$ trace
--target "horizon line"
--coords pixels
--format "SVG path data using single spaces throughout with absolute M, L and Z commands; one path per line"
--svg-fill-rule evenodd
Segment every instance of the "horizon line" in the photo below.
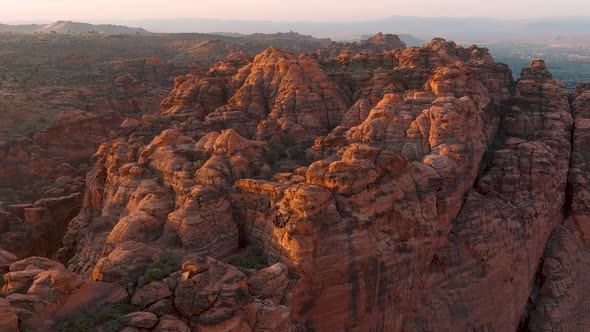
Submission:
M 60 22 L 86 23 L 97 24 L 114 24 L 108 22 L 117 22 L 126 21 L 130 22 L 137 21 L 164 21 L 187 20 L 200 20 L 226 22 L 265 23 L 317 23 L 321 24 L 342 23 L 356 23 L 380 21 L 397 18 L 418 19 L 479 19 L 510 22 L 511 21 L 532 21 L 554 19 L 590 19 L 590 15 L 567 15 L 512 18 L 505 17 L 483 16 L 423 16 L 401 15 L 392 15 L 379 18 L 352 19 L 332 20 L 313 20 L 315 19 L 289 20 L 255 19 L 240 19 L 222 18 L 200 17 L 156 17 L 134 18 L 102 18 L 58 19 L 0 20 L 0 24 L 13 25 L 21 25 L 48 24 Z

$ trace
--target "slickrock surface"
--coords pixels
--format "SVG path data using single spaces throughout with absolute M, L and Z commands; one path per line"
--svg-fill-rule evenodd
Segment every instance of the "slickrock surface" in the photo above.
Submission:
M 35 257 L 15 262 L 21 254 L 17 246 L 0 253 L 0 268 L 11 266 L 4 278 L 8 301 L 0 302 L 0 321 L 15 325 L 41 316 L 48 327 L 70 310 L 72 314 L 82 310 L 80 288 L 89 291 L 94 284 L 123 290 L 116 300 L 127 308 L 117 321 L 123 331 L 528 331 L 583 330 L 588 326 L 590 241 L 588 193 L 590 135 L 590 88 L 581 84 L 571 97 L 563 82 L 553 80 L 542 59 L 533 62 L 515 83 L 507 66 L 495 62 L 486 48 L 465 48 L 438 38 L 419 48 L 407 48 L 394 36 L 380 34 L 366 42 L 349 46 L 334 56 L 335 44 L 315 54 L 298 55 L 272 47 L 252 58 L 238 51 L 204 71 L 177 78 L 173 92 L 161 102 L 160 113 L 126 120 L 94 154 L 80 211 L 70 222 L 55 261 Z M 42 201 L 28 206 L 13 205 L 8 213 L 0 214 L 0 229 L 11 235 L 19 223 L 34 223 L 64 210 Z

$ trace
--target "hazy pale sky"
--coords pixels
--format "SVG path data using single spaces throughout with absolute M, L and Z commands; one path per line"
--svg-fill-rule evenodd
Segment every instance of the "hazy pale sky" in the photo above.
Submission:
M 523 18 L 550 16 L 590 16 L 590 1 L 586 0 L 351 0 L 173 0 L 0 0 L 0 21 L 34 21 L 79 20 L 167 18 L 205 18 L 290 21 L 301 20 L 334 20 L 373 19 L 396 15 L 407 16 L 482 16 L 502 18 Z

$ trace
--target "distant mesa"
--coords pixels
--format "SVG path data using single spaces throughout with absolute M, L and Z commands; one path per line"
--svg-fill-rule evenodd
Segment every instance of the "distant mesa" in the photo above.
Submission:
M 415 36 L 408 34 L 396 34 L 401 41 L 408 47 L 414 47 L 421 46 L 427 43 L 427 41 L 417 38 Z M 376 38 L 372 35 L 362 35 L 362 36 L 357 39 L 359 40 L 354 40 L 352 41 L 364 40 L 374 38 Z
M 119 25 L 103 24 L 97 25 L 86 23 L 67 21 L 58 21 L 53 23 L 47 24 L 12 25 L 0 24 L 0 33 L 12 32 L 15 33 L 74 33 L 78 34 L 83 33 L 94 33 L 117 34 L 148 34 L 149 32 L 142 28 L 135 28 Z

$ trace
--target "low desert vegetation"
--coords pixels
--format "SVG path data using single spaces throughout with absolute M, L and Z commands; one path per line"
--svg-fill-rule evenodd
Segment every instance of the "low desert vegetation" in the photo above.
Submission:
M 101 327 L 101 331 L 114 332 L 120 331 L 124 326 L 123 316 L 129 312 L 127 305 L 121 304 L 116 304 L 114 305 L 98 306 L 85 310 L 58 323 L 57 328 L 57 332 L 79 332 L 94 331 L 97 327 Z
M 262 250 L 255 246 L 248 246 L 242 251 L 230 257 L 226 262 L 234 266 L 247 275 L 251 274 L 253 270 L 259 270 L 267 266 L 267 262 L 262 256 Z
M 165 278 L 175 271 L 177 271 L 180 267 L 182 257 L 180 253 L 171 253 L 166 255 L 162 256 L 160 260 L 152 263 L 147 269 L 144 275 L 144 281 L 146 284 L 150 283 L 154 281 L 159 281 Z

